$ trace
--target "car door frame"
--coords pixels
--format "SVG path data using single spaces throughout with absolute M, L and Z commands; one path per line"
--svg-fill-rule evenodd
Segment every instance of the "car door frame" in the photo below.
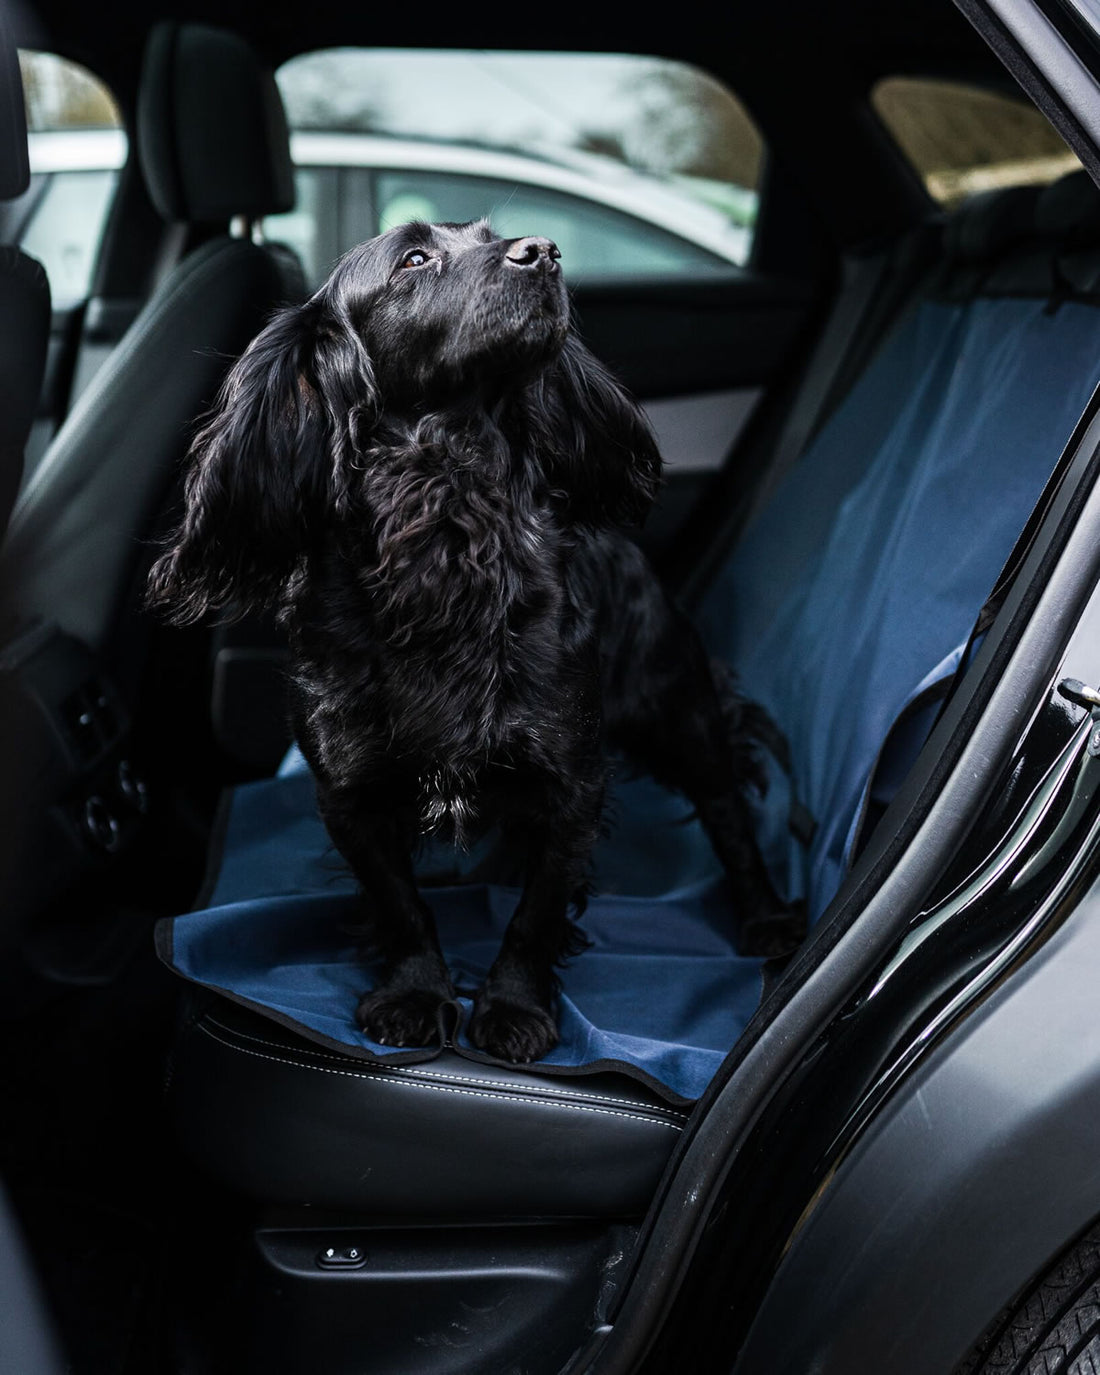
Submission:
M 1100 683 L 1098 636 L 1079 630 L 1100 578 L 1100 399 L 1095 394 L 1075 432 L 1003 608 L 903 788 L 809 941 L 772 988 L 706 1097 L 666 1174 L 644 1239 L 614 1311 L 569 1369 L 609 1375 L 665 1370 L 671 1352 L 691 1353 L 695 1368 L 750 1375 L 877 1368 L 942 1375 L 945 1356 L 962 1358 L 1005 1304 L 1100 1212 L 1100 1185 L 1091 1151 L 1074 1156 L 1060 1147 L 1080 1125 L 1082 1105 L 1100 1104 L 1100 1046 L 1082 1054 L 1080 1025 L 1039 1018 L 1043 1045 L 1013 1099 L 968 1113 L 960 1099 L 968 1081 L 962 1071 L 979 1032 L 1007 1051 L 1019 1036 L 1019 1010 L 1039 993 L 1077 1007 L 1094 982 L 1079 945 L 1097 904 L 1095 852 L 1086 850 L 1070 890 L 1051 894 L 1041 922 L 1018 931 L 1017 959 L 979 979 L 945 1025 L 936 1021 L 928 978 L 912 978 L 896 1018 L 861 1041 L 868 1057 L 855 1083 L 839 1079 L 827 1048 L 852 1032 L 844 1021 L 883 974 L 952 858 L 978 872 L 991 858 L 979 826 L 1014 755 L 1050 747 L 1026 731 L 1057 701 L 1057 684 L 1068 675 Z M 1100 62 L 1087 64 L 1048 8 L 1029 0 L 956 0 L 973 23 L 1100 182 Z M 1010 1226 L 961 1229 L 950 1202 L 980 1180 L 985 1219 L 1012 1217 Z M 935 1136 L 918 1134 L 934 1083 L 954 1096 L 954 1120 L 937 1119 Z M 928 1342 L 929 1294 L 948 1298 L 942 1340 Z M 904 1072 L 873 1103 L 865 1095 L 908 1046 Z M 918 1173 L 924 1207 L 893 1206 Z M 980 1173 L 968 1149 L 978 1140 L 993 1140 Z

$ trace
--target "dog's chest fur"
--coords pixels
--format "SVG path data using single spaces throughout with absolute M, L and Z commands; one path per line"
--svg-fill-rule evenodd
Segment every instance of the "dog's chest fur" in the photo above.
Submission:
M 332 783 L 349 783 L 397 764 L 420 779 L 419 807 L 426 827 L 476 809 L 469 797 L 487 768 L 544 764 L 562 746 L 559 723 L 575 712 L 578 693 L 584 693 L 584 651 L 590 629 L 566 596 L 564 568 L 573 546 L 546 499 L 501 461 L 439 459 L 422 452 L 372 464 L 367 499 L 370 519 L 348 523 L 311 572 L 304 602 L 292 616 L 299 700 L 307 716 L 305 727 L 324 755 L 317 762 Z

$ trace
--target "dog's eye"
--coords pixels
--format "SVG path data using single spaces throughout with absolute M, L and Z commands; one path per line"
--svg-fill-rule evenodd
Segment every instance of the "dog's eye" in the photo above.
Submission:
M 415 250 L 407 255 L 401 264 L 402 268 L 414 268 L 422 266 L 429 261 L 427 254 L 419 250 Z

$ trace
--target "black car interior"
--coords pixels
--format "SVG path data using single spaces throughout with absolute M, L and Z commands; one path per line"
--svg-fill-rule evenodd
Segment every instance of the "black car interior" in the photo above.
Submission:
M 23 450 L 32 424 L 37 396 L 44 376 L 50 315 L 50 287 L 40 264 L 10 245 L 0 249 L 0 320 L 3 324 L 0 384 L 6 402 L 0 439 L 0 531 L 4 530 L 23 470 Z M 4 1193 L 0 1191 L 0 1292 L 4 1297 L 5 1320 L 0 1327 L 0 1367 L 31 1370 L 47 1375 L 64 1369 L 52 1319 L 45 1306 L 19 1224 Z M 16 54 L 6 24 L 0 19 L 0 201 L 12 199 L 24 193 L 29 179 L 25 117 Z M 7 953 L 13 934 L 6 922 L 0 926 L 0 951 Z
M 274 774 L 289 742 L 280 715 L 280 638 L 268 623 L 183 631 L 156 626 L 141 609 L 141 583 L 176 501 L 189 434 L 229 366 L 277 305 L 303 295 L 300 269 L 284 246 L 263 242 L 262 221 L 294 200 L 287 131 L 271 65 L 300 47 L 382 39 L 328 4 L 303 26 L 241 2 L 190 21 L 145 22 L 106 47 L 86 14 L 63 3 L 42 7 L 57 37 L 114 78 L 135 132 L 140 165 L 125 172 L 89 302 L 70 336 L 73 406 L 20 491 L 21 453 L 38 403 L 50 314 L 44 273 L 16 249 L 0 244 L 0 380 L 16 403 L 0 417 L 0 518 L 15 503 L 0 555 L 0 729 L 4 743 L 0 1040 L 6 1127 L 0 1130 L 0 1167 L 71 1368 L 86 1372 L 357 1371 L 561 1371 L 587 1332 L 609 1320 L 647 1209 L 690 1138 L 693 1111 L 614 1071 L 551 1077 L 535 1068 L 472 1063 L 446 1049 L 428 1064 L 380 1066 L 324 1046 L 239 1001 L 186 987 L 155 959 L 152 925 L 200 902 L 220 862 L 215 815 L 223 790 Z M 797 110 L 746 60 L 730 63 L 772 146 L 754 258 L 746 274 L 716 283 L 592 284 L 575 299 L 585 339 L 645 398 L 751 382 L 765 393 L 728 463 L 707 488 L 674 492 L 650 549 L 689 605 L 701 606 L 743 535 L 765 514 L 848 398 L 875 392 L 874 364 L 924 304 L 948 304 L 954 326 L 977 303 L 1026 302 L 1028 316 L 1005 311 L 1004 346 L 1022 348 L 1036 312 L 1100 308 L 1100 194 L 1081 172 L 1045 188 L 1015 186 L 978 195 L 946 214 L 934 206 L 865 103 L 869 79 L 897 64 L 989 78 L 989 59 L 949 5 L 916 39 L 902 20 L 864 23 L 828 77 L 813 52 L 826 16 L 806 4 L 787 80 L 805 84 Z M 858 851 L 925 739 L 920 732 L 884 737 L 885 763 L 859 822 Z M 813 517 L 826 529 L 879 455 L 872 439 L 845 479 L 824 487 Z M 0 128 L 0 197 L 17 195 L 25 178 L 25 130 Z M 1035 501 L 1069 431 L 1035 459 Z M 1095 380 L 1090 356 L 1060 359 L 1078 388 Z M 901 391 L 877 402 L 898 411 L 915 398 Z M 976 447 L 994 482 L 998 452 Z M 472 41 L 446 29 L 436 43 Z M 803 113 L 821 97 L 811 131 Z

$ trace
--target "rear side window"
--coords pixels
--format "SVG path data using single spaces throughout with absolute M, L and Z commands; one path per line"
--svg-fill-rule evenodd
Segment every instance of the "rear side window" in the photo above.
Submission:
M 378 232 L 416 217 L 432 221 L 466 221 L 487 213 L 497 233 L 504 237 L 517 237 L 534 231 L 554 240 L 563 254 L 563 261 L 573 273 L 602 275 L 675 272 L 682 269 L 728 267 L 730 261 L 694 242 L 651 223 L 602 204 L 549 189 L 485 177 L 404 170 L 379 172 L 374 179 L 374 203 L 377 212 L 370 217 Z
M 44 265 L 49 279 L 54 306 L 63 309 L 86 300 L 118 174 L 128 152 L 118 106 L 107 87 L 87 69 L 53 54 L 21 50 L 20 63 L 25 93 L 31 175 L 30 189 L 5 215 L 4 239 L 15 242 Z
M 1012 185 L 1048 183 L 1080 167 L 1080 162 L 1038 110 L 1024 101 L 963 83 L 894 76 L 880 81 L 871 94 L 873 107 L 924 182 L 932 199 L 949 206 L 974 193 Z
M 762 146 L 758 133 L 735 96 L 709 75 L 678 63 L 649 58 L 576 54 L 441 53 L 342 49 L 310 54 L 287 63 L 277 74 L 290 122 L 300 197 L 294 213 L 269 218 L 266 232 L 297 247 L 315 284 L 327 273 L 336 255 L 369 236 L 411 218 L 461 221 L 485 216 L 504 237 L 533 232 L 556 239 L 570 278 L 691 274 L 735 270 L 748 260 L 755 225 Z

